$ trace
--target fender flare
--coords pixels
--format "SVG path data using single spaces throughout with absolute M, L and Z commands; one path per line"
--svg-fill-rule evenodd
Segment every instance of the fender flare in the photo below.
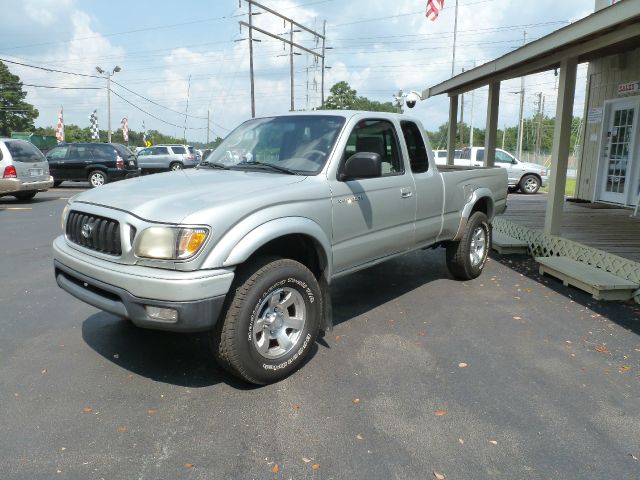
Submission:
M 231 249 L 222 259 L 222 267 L 229 267 L 241 264 L 245 261 L 258 249 L 274 239 L 288 235 L 299 234 L 311 237 L 314 241 L 324 264 L 324 275 L 328 282 L 331 277 L 332 253 L 330 241 L 322 228 L 314 221 L 305 217 L 285 217 L 269 221 L 258 226 L 244 235 Z
M 473 209 L 477 202 L 484 198 L 487 198 L 489 202 L 489 208 L 487 214 L 489 221 L 491 221 L 493 217 L 494 204 L 492 191 L 488 188 L 484 187 L 474 189 L 470 195 L 466 195 L 467 199 L 465 205 L 462 210 L 461 221 L 457 232 L 452 241 L 457 241 L 461 239 L 463 235 L 469 218 Z M 465 190 L 470 187 L 471 186 L 465 186 Z

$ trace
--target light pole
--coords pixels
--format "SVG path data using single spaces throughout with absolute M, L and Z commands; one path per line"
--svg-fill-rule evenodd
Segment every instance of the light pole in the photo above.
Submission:
M 111 90 L 110 88 L 111 76 L 122 70 L 119 66 L 115 66 L 111 72 L 105 72 L 100 66 L 96 66 L 97 73 L 104 74 L 107 81 L 108 103 L 108 142 L 111 143 L 111 133 L 112 135 L 111 126 L 111 122 L 110 101 L 110 94 Z

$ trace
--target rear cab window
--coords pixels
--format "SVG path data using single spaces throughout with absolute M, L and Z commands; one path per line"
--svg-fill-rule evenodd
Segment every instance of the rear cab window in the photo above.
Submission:
M 401 121 L 401 126 L 409 156 L 410 166 L 413 173 L 425 173 L 429 168 L 428 156 L 425 144 L 419 128 L 414 122 L 408 121 Z
M 29 142 L 16 140 L 17 141 L 7 141 L 5 144 L 14 162 L 32 163 L 37 162 L 43 162 L 47 160 L 42 152 Z

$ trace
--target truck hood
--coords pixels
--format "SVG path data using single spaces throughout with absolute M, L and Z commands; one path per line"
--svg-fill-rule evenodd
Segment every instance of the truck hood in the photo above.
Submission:
M 534 172 L 539 173 L 544 170 L 545 171 L 549 170 L 548 169 L 541 165 L 533 163 L 525 162 L 521 162 L 520 161 L 519 166 L 524 167 L 524 169 Z
M 176 172 L 169 172 L 130 179 L 105 185 L 82 193 L 73 198 L 73 202 L 81 202 L 113 208 L 131 213 L 140 218 L 157 222 L 178 223 L 194 212 L 210 206 L 233 203 L 234 199 L 246 198 L 251 195 L 267 189 L 281 189 L 289 185 L 303 181 L 308 177 L 256 171 L 241 171 L 202 169 L 190 169 Z

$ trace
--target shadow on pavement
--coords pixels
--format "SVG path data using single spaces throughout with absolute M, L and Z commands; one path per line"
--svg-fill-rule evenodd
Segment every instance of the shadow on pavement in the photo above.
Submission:
M 210 386 L 223 382 L 242 390 L 251 389 L 251 386 L 238 380 L 217 366 L 209 344 L 208 333 L 189 334 L 157 331 L 135 327 L 130 321 L 118 318 L 107 313 L 100 312 L 89 317 L 82 323 L 82 336 L 86 343 L 100 355 L 124 369 L 136 374 L 156 381 L 193 388 Z
M 153 380 L 174 385 L 194 388 L 205 387 L 223 383 L 239 390 L 251 390 L 261 387 L 243 382 L 218 366 L 211 350 L 209 332 L 186 334 L 145 329 L 134 326 L 130 321 L 118 318 L 108 313 L 100 312 L 89 317 L 82 323 L 82 336 L 87 345 L 108 360 L 122 368 L 143 377 Z M 318 350 L 317 345 L 313 345 L 301 368 L 314 357 Z
M 365 313 L 435 280 L 444 279 L 452 279 L 445 264 L 445 249 L 438 249 L 432 252 L 431 250 L 413 252 L 336 280 L 331 284 L 334 326 Z
M 490 255 L 495 261 L 525 276 L 566 297 L 634 333 L 640 336 L 640 306 L 632 300 L 626 301 L 602 301 L 593 299 L 588 293 L 573 287 L 565 287 L 560 280 L 549 276 L 540 276 L 538 266 L 533 258 L 525 255 L 500 255 L 494 252 Z

